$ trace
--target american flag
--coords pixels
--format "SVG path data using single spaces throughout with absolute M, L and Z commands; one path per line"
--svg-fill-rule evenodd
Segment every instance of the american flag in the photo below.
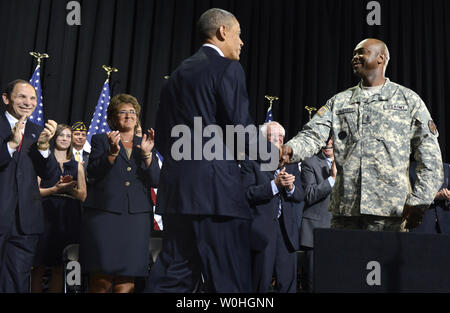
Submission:
M 156 214 L 154 214 L 154 229 L 157 231 L 163 231 L 163 225 L 162 218 L 160 215 Z M 153 212 L 155 212 L 156 204 L 156 202 L 157 188 L 151 188 L 151 196 L 154 204 L 155 204 L 153 208 Z M 158 164 L 161 169 L 162 166 L 163 158 L 161 154 L 155 149 L 157 157 L 158 157 Z
M 273 121 L 272 110 L 272 105 L 270 105 L 267 111 L 266 116 L 265 123 Z
M 108 125 L 106 120 L 107 114 L 107 109 L 110 102 L 110 95 L 109 80 L 107 79 L 104 84 L 97 103 L 90 126 L 89 126 L 85 148 L 86 151 L 90 152 L 90 145 L 91 139 L 94 134 L 109 132 L 111 131 Z
M 41 84 L 40 69 L 40 65 L 37 65 L 37 66 L 30 80 L 30 84 L 35 88 L 37 95 L 37 105 L 35 109 L 31 115 L 27 118 L 32 122 L 41 126 L 44 126 L 44 122 L 43 101 Z

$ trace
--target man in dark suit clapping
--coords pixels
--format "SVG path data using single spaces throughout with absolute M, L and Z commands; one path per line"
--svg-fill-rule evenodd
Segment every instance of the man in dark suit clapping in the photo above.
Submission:
M 302 213 L 301 203 L 305 197 L 301 182 L 298 164 L 289 164 L 274 171 L 261 171 L 259 162 L 245 160 L 241 166 L 241 170 L 247 198 L 252 207 L 253 217 L 251 231 L 253 284 L 257 292 L 268 292 L 272 282 L 272 276 L 276 277 L 275 291 L 283 293 L 295 293 L 297 284 L 297 251 L 299 247 L 299 217 Z M 262 126 L 261 132 L 267 135 L 267 139 L 279 147 L 283 145 L 285 132 L 281 125 L 276 122 L 269 122 Z
M 313 233 L 315 228 L 330 228 L 331 218 L 331 214 L 328 209 L 329 205 L 331 192 L 336 178 L 336 166 L 334 163 L 333 140 L 329 139 L 323 149 L 317 154 L 305 160 L 301 166 L 301 174 L 302 182 L 305 192 L 305 200 L 306 204 L 304 209 L 300 234 L 300 242 L 301 248 L 305 253 L 305 265 L 302 270 L 302 287 L 303 291 L 313 291 Z
M 37 98 L 35 89 L 25 80 L 16 80 L 9 83 L 2 95 L 3 100 L 6 105 L 6 111 L 0 115 L 0 255 L 0 292 L 18 292 L 23 293 L 29 291 L 29 280 L 31 268 L 38 239 L 38 234 L 43 232 L 43 214 L 40 194 L 36 177 L 46 178 L 53 170 L 50 166 L 51 162 L 47 162 L 49 154 L 49 140 L 54 136 L 57 124 L 50 119 L 43 128 L 27 120 L 37 105 Z

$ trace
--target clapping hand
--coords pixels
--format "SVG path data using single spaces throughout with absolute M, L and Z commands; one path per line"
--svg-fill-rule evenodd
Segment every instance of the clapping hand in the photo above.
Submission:
M 48 148 L 48 145 L 51 138 L 55 135 L 56 129 L 58 124 L 54 121 L 52 120 L 48 120 L 38 139 L 38 146 L 43 146 Z
M 334 159 L 332 162 L 332 165 L 330 171 L 330 176 L 334 179 L 336 179 L 337 173 L 337 169 L 336 164 Z
M 56 187 L 58 193 L 63 192 L 67 192 L 69 193 L 76 187 L 77 183 L 75 180 L 74 182 L 72 176 L 60 176 L 60 180 L 56 183 L 55 187 Z
M 285 171 L 285 167 L 283 167 L 275 179 L 275 185 L 276 183 L 278 189 L 280 190 L 285 188 L 289 191 L 291 191 L 293 189 L 295 180 L 295 176 L 286 172 Z
M 107 137 L 110 148 L 109 149 L 109 153 L 113 155 L 117 155 L 119 153 L 120 149 L 120 143 L 119 145 L 120 139 L 120 132 L 118 131 L 112 131 L 108 133 L 107 132 Z
M 151 153 L 154 146 L 154 139 L 155 133 L 153 129 L 151 127 L 148 131 L 148 137 L 147 134 L 143 134 L 142 141 L 140 145 L 137 145 L 137 147 L 141 149 L 143 157 L 144 156 L 148 155 Z
M 12 130 L 12 132 L 9 143 L 8 144 L 11 149 L 17 149 L 20 144 L 22 140 L 23 134 L 23 130 L 25 126 L 25 124 L 26 116 L 23 116 L 14 126 Z
M 443 188 L 436 194 L 435 199 L 440 200 L 450 200 L 450 190 L 446 188 Z

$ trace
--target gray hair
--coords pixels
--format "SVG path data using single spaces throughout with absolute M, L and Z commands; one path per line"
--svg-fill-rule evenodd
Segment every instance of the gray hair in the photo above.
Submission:
M 222 9 L 216 8 L 212 8 L 203 13 L 198 21 L 197 26 L 201 41 L 203 42 L 208 39 L 213 37 L 218 29 L 223 25 L 228 26 L 226 27 L 231 27 L 233 22 L 235 18 L 233 14 L 229 12 Z
M 271 122 L 267 122 L 260 127 L 260 130 L 263 135 L 263 136 L 267 138 L 267 129 L 269 125 L 276 125 L 280 127 L 281 129 L 282 136 L 285 137 L 285 130 L 283 126 L 279 123 L 275 121 L 269 121 Z

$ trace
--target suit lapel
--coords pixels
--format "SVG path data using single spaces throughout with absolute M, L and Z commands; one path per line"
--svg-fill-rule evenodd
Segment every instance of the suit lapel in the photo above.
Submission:
M 328 162 L 327 162 L 326 158 L 321 151 L 317 156 L 317 157 L 319 161 L 320 170 L 322 174 L 323 178 L 324 179 L 328 178 L 329 174 Z
M 3 113 L 1 118 L 0 121 L 0 130 L 4 138 L 8 138 L 11 134 L 11 128 L 9 123 L 6 117 L 5 113 Z
M 10 140 L 8 140 L 12 133 L 10 124 L 9 123 L 4 112 L 1 116 L 0 121 L 0 131 L 2 135 L 2 137 L 9 141 Z M 13 153 L 12 159 L 17 163 L 18 159 L 18 155 L 17 151 Z
M 274 179 L 275 173 L 275 171 L 265 171 L 263 172 L 265 176 L 266 175 L 270 180 Z
M 28 121 L 26 124 L 25 129 L 24 136 L 24 140 L 27 139 L 27 140 L 32 139 L 30 140 L 35 141 L 39 138 L 38 137 L 40 134 L 37 133 L 38 131 L 37 127 L 31 122 Z
M 123 145 L 121 141 L 119 143 L 121 148 L 119 154 L 125 160 L 129 163 L 131 162 L 131 160 L 135 154 L 139 152 L 139 148 L 137 148 L 137 145 L 140 145 L 142 138 L 135 136 L 133 138 L 132 154 L 131 152 L 130 159 L 128 159 L 128 158 L 125 147 Z
M 37 134 L 36 136 L 37 129 L 34 124 L 28 121 L 27 122 L 25 126 L 24 133 L 21 145 L 20 152 L 16 151 L 17 156 L 18 154 L 18 160 L 19 164 L 22 159 L 23 159 L 23 155 L 27 152 L 29 147 L 33 142 L 37 140 Z

